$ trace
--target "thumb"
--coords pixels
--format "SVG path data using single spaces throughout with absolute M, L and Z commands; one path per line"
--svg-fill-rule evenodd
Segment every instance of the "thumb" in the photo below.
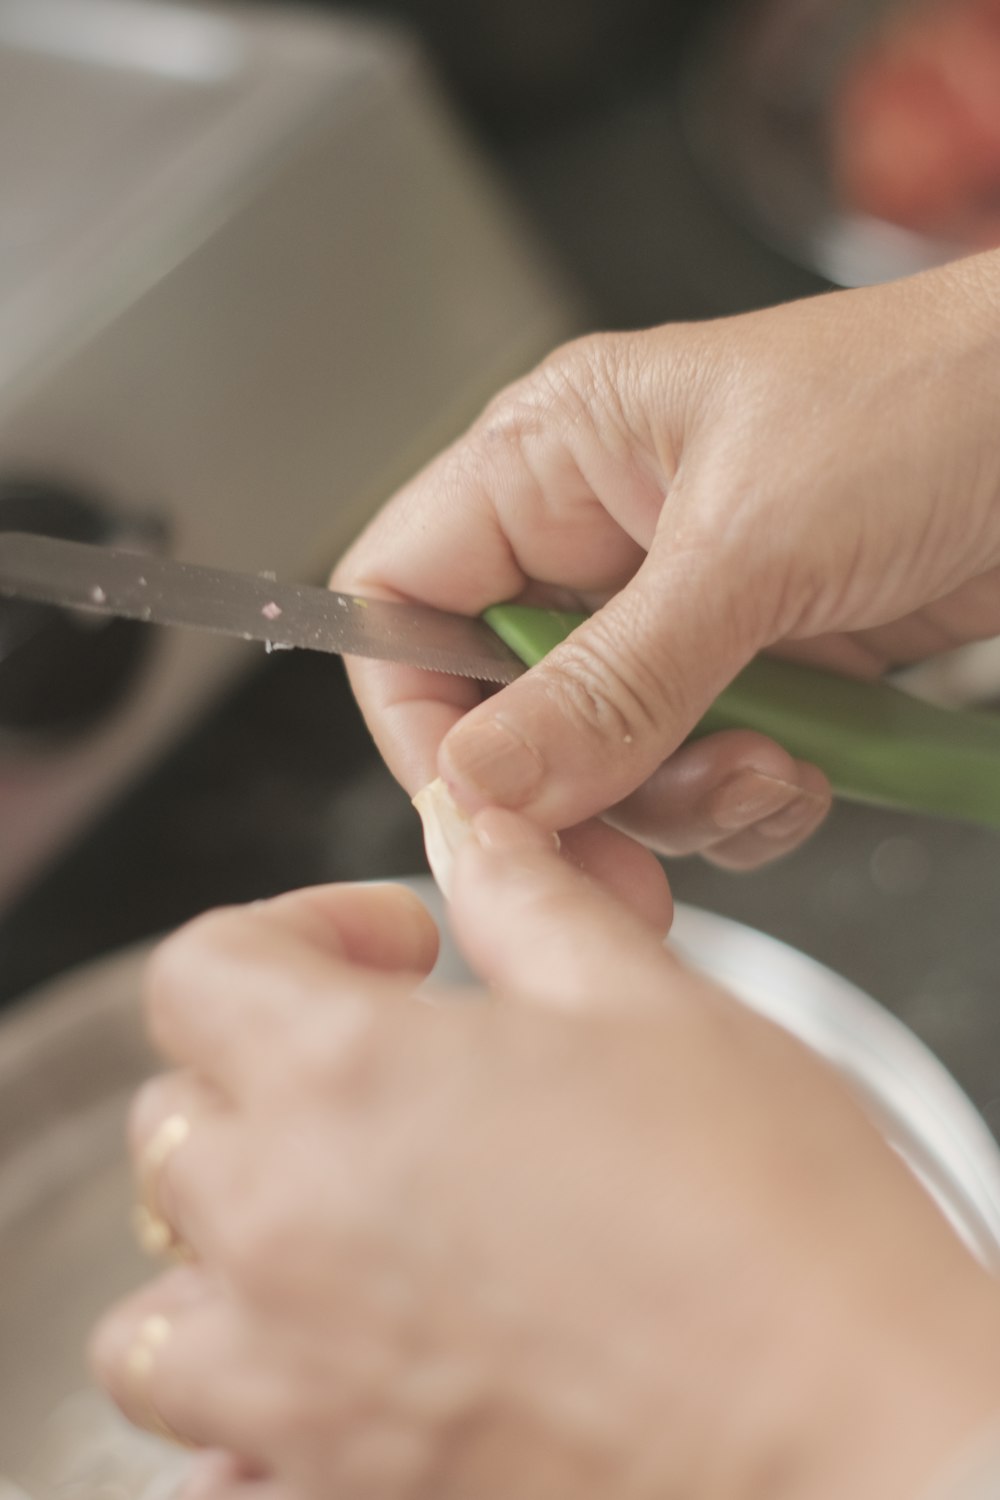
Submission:
M 544 827 L 564 829 L 608 809 L 638 788 L 679 744 L 761 644 L 741 617 L 745 578 L 735 588 L 730 581 L 736 570 L 721 548 L 686 552 L 656 543 L 630 584 L 525 675 L 463 717 L 442 742 L 438 769 L 458 805 L 468 813 L 489 805 L 519 810 Z
M 611 1004 L 663 1004 L 665 989 L 682 971 L 651 927 L 623 903 L 558 855 L 550 838 L 525 819 L 504 810 L 487 809 L 473 819 L 471 834 L 456 852 L 450 918 L 454 936 L 474 971 L 489 985 L 542 1003 L 575 1009 Z

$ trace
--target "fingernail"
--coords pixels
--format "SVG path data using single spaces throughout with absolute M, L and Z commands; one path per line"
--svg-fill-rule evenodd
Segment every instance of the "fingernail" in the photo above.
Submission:
M 733 775 L 716 790 L 709 803 L 709 815 L 716 826 L 728 832 L 735 832 L 757 824 L 782 810 L 801 795 L 801 789 L 796 785 L 751 769 L 746 769 Z
M 545 831 L 529 820 L 505 809 L 489 808 L 476 815 L 472 824 L 474 834 L 480 846 L 490 853 L 499 854 L 518 854 L 532 852 L 558 852 L 561 846 L 558 833 Z
M 823 805 L 821 799 L 800 790 L 795 799 L 778 812 L 756 824 L 755 831 L 765 838 L 776 841 L 782 841 L 803 832 L 819 815 Z
M 529 799 L 541 782 L 544 769 L 540 754 L 520 736 L 500 720 L 492 719 L 456 728 L 444 741 L 441 759 L 443 773 L 449 785 L 464 802 L 470 792 L 480 806 L 488 804 L 504 807 L 519 807 Z
M 443 780 L 439 778 L 421 790 L 413 799 L 413 804 L 422 821 L 427 859 L 434 879 L 446 900 L 451 900 L 454 857 L 458 849 L 472 834 L 472 824 L 459 808 Z

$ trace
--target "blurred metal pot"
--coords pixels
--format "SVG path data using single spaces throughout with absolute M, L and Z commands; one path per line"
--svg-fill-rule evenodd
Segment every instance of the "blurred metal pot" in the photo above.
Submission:
M 1000 0 L 747 0 L 729 7 L 703 32 L 687 73 L 683 106 L 689 140 L 704 169 L 760 235 L 797 260 L 843 286 L 876 282 L 1000 243 Z

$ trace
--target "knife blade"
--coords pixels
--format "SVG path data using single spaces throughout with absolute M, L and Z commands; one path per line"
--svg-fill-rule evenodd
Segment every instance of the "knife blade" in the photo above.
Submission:
M 375 657 L 499 684 L 510 683 L 579 626 L 582 616 L 511 604 L 493 605 L 480 620 L 423 606 L 399 604 L 87 544 L 0 531 L 0 596 L 167 625 L 197 628 L 286 647 Z M 856 680 L 764 656 L 754 659 L 720 695 L 691 733 L 698 735 L 737 728 L 753 730 L 781 744 L 792 756 L 818 764 L 844 799 L 963 820 L 1000 830 L 1000 715 L 937 709 L 885 683 Z
M 194 628 L 265 643 L 272 649 L 295 648 L 384 659 L 497 684 L 509 683 L 526 670 L 522 660 L 481 620 L 428 607 L 383 601 L 311 586 L 178 561 L 174 559 L 29 534 L 0 531 L 0 596 L 162 625 Z

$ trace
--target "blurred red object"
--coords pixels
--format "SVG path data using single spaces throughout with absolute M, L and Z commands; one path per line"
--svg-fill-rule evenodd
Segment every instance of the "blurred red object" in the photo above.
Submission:
M 849 67 L 839 87 L 831 117 L 831 150 L 835 190 L 842 205 L 970 250 L 1000 244 L 1000 0 L 926 0 L 895 12 Z

